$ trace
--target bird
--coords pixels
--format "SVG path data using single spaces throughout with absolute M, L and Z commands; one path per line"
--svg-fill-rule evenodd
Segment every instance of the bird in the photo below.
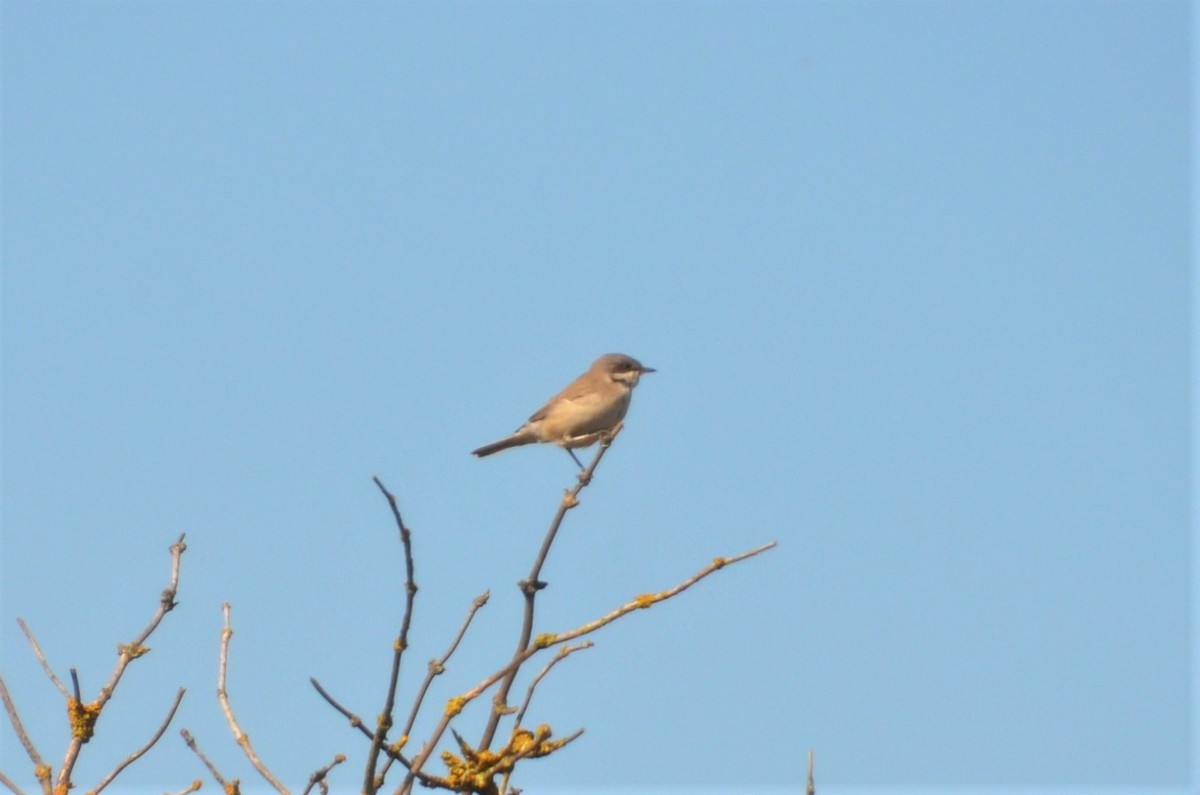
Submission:
M 534 443 L 552 443 L 564 448 L 583 470 L 583 465 L 575 455 L 573 449 L 591 445 L 616 427 L 626 415 L 633 390 L 642 375 L 656 371 L 625 354 L 609 353 L 595 360 L 587 370 L 552 398 L 511 435 L 476 449 L 471 453 L 478 457 L 485 457 L 509 448 Z

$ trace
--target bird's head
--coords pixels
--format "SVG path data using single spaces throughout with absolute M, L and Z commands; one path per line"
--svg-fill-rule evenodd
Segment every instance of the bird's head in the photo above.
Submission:
M 592 365 L 592 369 L 608 376 L 611 380 L 625 384 L 631 387 L 636 386 L 641 375 L 655 372 L 654 368 L 644 366 L 637 360 L 625 354 L 614 353 L 602 356 Z

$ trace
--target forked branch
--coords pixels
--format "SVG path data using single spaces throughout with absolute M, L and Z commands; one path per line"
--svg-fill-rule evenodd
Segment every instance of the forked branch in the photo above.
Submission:
M 576 485 L 565 493 L 554 516 L 527 578 L 519 584 L 525 599 L 522 626 L 517 646 L 512 659 L 515 664 L 505 677 L 494 698 L 494 704 L 480 741 L 480 749 L 490 748 L 501 719 L 507 708 L 507 699 L 520 665 L 518 659 L 529 645 L 533 630 L 536 595 L 546 584 L 540 581 L 540 573 L 567 512 L 579 504 L 578 496 L 590 483 L 596 469 L 623 426 L 619 423 L 611 432 L 601 437 L 596 454 L 590 464 L 578 475 Z
M 128 643 L 118 644 L 118 659 L 112 673 L 94 701 L 84 704 L 76 669 L 71 669 L 72 687 L 69 691 L 53 670 L 30 628 L 22 619 L 17 619 L 32 648 L 34 655 L 66 702 L 71 731 L 71 738 L 56 780 L 52 785 L 53 774 L 50 766 L 45 764 L 26 734 L 6 688 L 0 679 L 0 694 L 17 735 L 34 765 L 35 773 L 44 794 L 58 793 L 64 795 L 74 786 L 71 777 L 82 747 L 93 737 L 97 720 L 114 693 L 129 663 L 150 651 L 145 644 L 167 613 L 174 609 L 179 580 L 182 555 L 186 549 L 185 535 L 181 534 L 170 548 L 172 561 L 169 585 L 161 593 L 157 610 L 142 631 Z M 164 733 L 174 715 L 184 691 L 180 690 L 175 702 L 163 723 L 149 742 L 117 766 L 91 793 L 97 793 L 109 784 L 126 767 L 146 753 Z
M 558 633 L 546 633 L 538 636 L 506 665 L 486 678 L 470 690 L 450 700 L 430 739 L 414 759 L 404 782 L 397 790 L 397 795 L 404 795 L 411 792 L 413 782 L 448 728 L 451 720 L 469 703 L 480 696 L 498 682 L 511 676 L 525 662 L 543 649 L 590 634 L 634 611 L 647 608 L 678 595 L 710 575 L 728 566 L 757 555 L 776 546 L 777 542 L 773 541 L 730 557 L 719 557 L 693 575 L 671 588 L 655 593 L 641 595 L 607 614 L 574 629 Z
M 150 740 L 140 748 L 121 761 L 88 795 L 97 795 L 114 780 L 123 770 L 136 761 L 158 742 L 172 721 L 185 693 L 185 688 L 180 688 L 166 717 Z

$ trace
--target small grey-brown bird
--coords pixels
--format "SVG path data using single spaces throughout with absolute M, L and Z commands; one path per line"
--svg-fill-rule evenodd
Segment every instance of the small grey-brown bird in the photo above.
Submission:
M 536 412 L 515 432 L 509 436 L 474 450 L 473 455 L 483 457 L 512 447 L 535 443 L 552 443 L 564 448 L 582 469 L 582 464 L 573 452 L 573 448 L 586 447 L 597 441 L 602 434 L 615 428 L 624 417 L 629 407 L 632 391 L 643 374 L 656 372 L 628 355 L 612 353 L 600 357 L 582 374 Z

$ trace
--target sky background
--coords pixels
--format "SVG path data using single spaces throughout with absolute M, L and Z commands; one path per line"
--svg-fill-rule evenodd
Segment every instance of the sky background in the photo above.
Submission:
M 1190 788 L 1197 775 L 1192 413 L 1195 390 L 1191 239 L 1193 9 L 1183 2 L 589 3 L 2 3 L 3 486 L 0 668 L 42 753 L 57 765 L 67 740 L 61 700 L 31 656 L 14 618 L 28 620 L 60 676 L 75 665 L 90 699 L 112 671 L 115 645 L 144 627 L 169 576 L 168 545 L 188 533 L 178 605 L 128 672 L 76 771 L 81 793 L 153 733 L 179 685 L 189 690 L 170 733 L 120 780 L 122 791 L 178 789 L 207 774 L 176 734 L 186 726 L 228 776 L 259 784 L 225 727 L 214 695 L 222 601 L 233 603 L 230 697 L 262 757 L 296 791 L 339 751 L 350 755 L 332 783 L 357 791 L 366 744 L 307 684 L 312 675 L 368 720 L 379 712 L 402 603 L 402 550 L 372 474 L 394 489 L 414 537 L 419 594 L 399 704 L 405 712 L 428 659 L 441 654 L 477 593 L 493 596 L 431 695 L 421 736 L 447 698 L 472 686 L 510 657 L 521 619 L 518 591 L 574 466 L 559 450 L 529 447 L 477 461 L 467 451 L 509 432 L 600 353 L 621 350 L 660 370 L 639 385 L 625 429 L 557 541 L 545 571 L 536 631 L 563 631 L 694 573 L 712 559 L 778 539 L 778 549 L 720 572 L 680 597 L 611 625 L 542 684 L 529 718 L 585 737 L 513 780 L 527 790 L 799 787 L 808 748 L 825 791 L 1015 788 Z M 0 768 L 34 791 L 28 761 L 7 726 L 0 727 Z M 454 724 L 477 739 L 484 700 Z

